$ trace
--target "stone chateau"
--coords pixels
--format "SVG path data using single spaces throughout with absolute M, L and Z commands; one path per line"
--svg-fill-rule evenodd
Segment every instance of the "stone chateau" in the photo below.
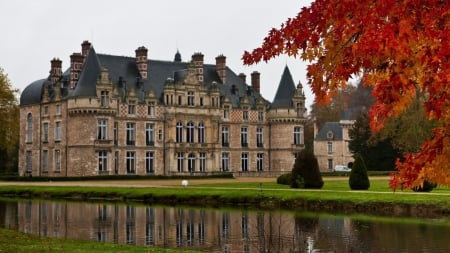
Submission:
M 251 176 L 275 175 L 292 170 L 295 155 L 304 148 L 303 132 L 306 113 L 304 92 L 301 84 L 295 85 L 288 67 L 284 69 L 274 100 L 269 102 L 260 95 L 260 73 L 253 71 L 249 85 L 245 74 L 236 74 L 226 66 L 226 56 L 217 55 L 215 64 L 205 64 L 202 53 L 194 53 L 189 61 L 183 63 L 180 53 L 176 53 L 173 61 L 151 60 L 146 47 L 140 47 L 135 50 L 135 58 L 96 53 L 90 42 L 84 41 L 81 46 L 81 53 L 73 53 L 70 57 L 70 68 L 63 70 L 61 60 L 54 58 L 51 63 L 49 76 L 28 85 L 20 96 L 20 130 L 19 175 L 46 176 L 148 175 L 201 175 L 224 172 L 231 172 L 238 176 L 244 174 Z

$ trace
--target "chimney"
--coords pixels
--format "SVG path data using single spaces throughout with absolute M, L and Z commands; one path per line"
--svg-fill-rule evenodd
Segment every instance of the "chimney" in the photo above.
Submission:
M 84 57 L 82 54 L 78 53 L 73 53 L 70 57 L 71 61 L 70 72 L 70 88 L 73 89 L 75 88 L 81 72 L 83 64 L 84 58 Z
M 81 44 L 82 48 L 82 55 L 85 59 L 86 58 L 88 54 L 91 47 L 91 43 L 88 41 L 86 40 Z
M 51 61 L 50 79 L 52 84 L 54 85 L 58 82 L 62 75 L 62 62 L 60 59 L 54 58 Z
M 246 75 L 244 73 L 241 73 L 237 76 L 244 82 L 242 83 L 246 83 Z
M 251 84 L 252 88 L 255 92 L 260 93 L 260 73 L 256 71 L 255 71 L 251 73 Z
M 194 64 L 195 73 L 198 81 L 202 83 L 204 79 L 203 74 L 203 69 L 204 55 L 200 53 L 195 53 L 192 57 L 192 61 Z
M 222 55 L 220 55 L 216 57 L 216 71 L 219 76 L 223 85 L 224 84 L 226 83 L 226 57 Z
M 136 64 L 142 79 L 146 80 L 148 77 L 148 73 L 147 67 L 148 59 L 147 61 L 148 54 L 147 56 L 148 50 L 143 45 L 135 50 L 136 56 Z

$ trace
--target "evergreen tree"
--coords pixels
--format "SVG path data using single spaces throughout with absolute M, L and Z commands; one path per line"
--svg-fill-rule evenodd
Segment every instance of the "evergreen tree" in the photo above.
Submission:
M 315 188 L 320 189 L 324 184 L 319 168 L 317 159 L 312 151 L 304 149 L 300 152 L 295 161 L 294 167 L 292 171 L 291 184 L 291 188 Z
M 351 189 L 354 190 L 365 190 L 369 189 L 370 185 L 370 184 L 365 163 L 361 155 L 357 154 L 355 156 L 355 160 L 353 164 L 349 179 L 349 184 Z

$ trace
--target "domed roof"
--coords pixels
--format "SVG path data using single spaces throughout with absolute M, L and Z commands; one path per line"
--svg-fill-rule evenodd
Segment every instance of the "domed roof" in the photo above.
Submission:
M 36 81 L 35 81 L 27 86 L 23 91 L 21 94 L 20 99 L 20 105 L 23 105 L 38 104 L 41 102 L 41 98 L 44 85 L 50 84 L 50 81 L 47 79 L 41 79 Z

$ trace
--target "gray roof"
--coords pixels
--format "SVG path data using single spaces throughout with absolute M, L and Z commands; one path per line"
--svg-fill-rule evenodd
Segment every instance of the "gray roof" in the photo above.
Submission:
M 331 140 L 343 140 L 343 136 L 342 133 L 343 131 L 341 126 L 339 122 L 326 122 L 319 132 L 315 138 L 315 140 L 320 141 L 326 141 L 330 140 L 328 133 L 330 132 L 332 133 L 332 137 Z
M 100 75 L 102 66 L 108 69 L 113 85 L 118 85 L 120 77 L 126 82 L 126 89 L 132 89 L 136 88 L 137 78 L 141 78 L 134 57 L 115 56 L 104 54 L 97 54 L 93 48 L 91 48 L 85 62 L 76 87 L 74 90 L 69 90 L 62 93 L 69 97 L 96 97 L 96 86 L 97 80 Z M 233 107 L 239 107 L 240 98 L 247 96 L 254 107 L 257 98 L 262 98 L 259 93 L 254 91 L 237 75 L 228 66 L 226 69 L 227 82 L 223 85 L 216 71 L 216 66 L 212 64 L 204 64 L 204 80 L 203 84 L 209 90 L 216 82 L 221 95 L 229 97 Z M 158 98 L 162 99 L 162 95 L 165 83 L 168 78 L 172 78 L 176 81 L 185 77 L 189 63 L 180 61 L 175 61 L 148 60 L 148 80 L 141 80 L 144 92 L 152 90 Z M 41 79 L 29 85 L 22 94 L 21 99 L 21 105 L 36 103 L 41 101 L 42 88 L 44 82 L 51 83 L 46 79 Z M 70 73 L 70 68 L 63 73 L 63 79 L 68 80 Z M 266 104 L 269 103 L 265 100 Z
M 296 87 L 291 74 L 288 67 L 286 66 L 283 73 L 273 102 L 270 108 L 275 109 L 286 109 L 293 108 L 292 99 L 295 94 L 296 88 Z

